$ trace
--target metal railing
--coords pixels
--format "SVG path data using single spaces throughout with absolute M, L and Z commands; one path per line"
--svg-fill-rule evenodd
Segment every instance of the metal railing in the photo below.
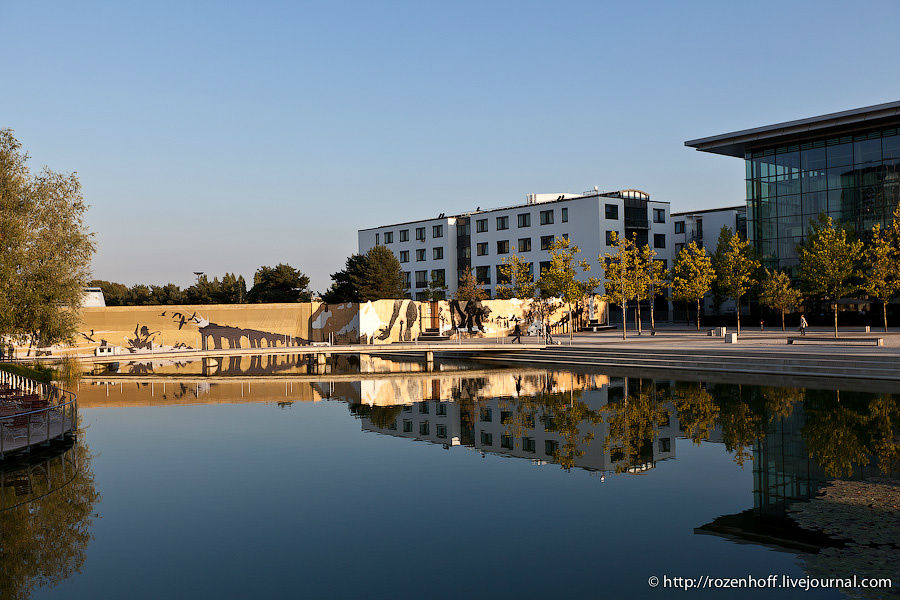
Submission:
M 29 451 L 34 445 L 47 444 L 54 440 L 63 438 L 72 433 L 77 425 L 77 394 L 52 384 L 43 383 L 23 376 L 5 371 L 0 371 L 0 385 L 18 391 L 19 395 L 12 396 L 10 401 L 0 397 L 0 408 L 6 413 L 11 409 L 22 409 L 6 414 L 0 414 L 0 461 L 10 452 Z M 41 404 L 38 408 L 29 407 L 24 403 L 20 408 L 15 401 L 25 396 L 36 396 Z M 24 444 L 16 441 L 24 439 Z

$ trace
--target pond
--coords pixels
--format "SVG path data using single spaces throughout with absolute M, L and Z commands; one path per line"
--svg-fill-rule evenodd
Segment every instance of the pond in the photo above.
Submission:
M 369 375 L 336 372 L 317 376 L 205 378 L 193 366 L 140 377 L 132 374 L 87 377 L 78 387 L 82 424 L 77 443 L 2 468 L 0 495 L 0 598 L 306 597 L 311 598 L 651 598 L 688 597 L 684 590 L 649 586 L 651 577 L 779 578 L 877 576 L 897 567 L 872 567 L 869 576 L 845 555 L 847 545 L 797 526 L 785 513 L 794 503 L 808 499 L 834 478 L 897 477 L 898 396 L 841 389 L 765 387 L 745 383 L 614 376 L 591 372 L 452 367 L 440 373 L 417 373 L 418 367 L 382 363 Z M 842 590 L 740 589 L 694 590 L 703 597 L 843 598 Z M 896 555 L 897 536 L 880 550 Z

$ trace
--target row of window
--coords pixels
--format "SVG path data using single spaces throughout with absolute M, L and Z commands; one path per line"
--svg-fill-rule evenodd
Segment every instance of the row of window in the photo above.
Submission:
M 521 238 L 517 240 L 518 252 L 528 252 L 532 251 L 532 238 Z M 496 252 L 498 255 L 509 254 L 511 245 L 509 240 L 500 240 L 496 242 Z M 540 250 L 545 251 L 550 249 L 555 240 L 555 235 L 540 236 Z M 485 256 L 489 254 L 489 246 L 488 242 L 480 242 L 476 244 L 476 256 Z M 568 240 L 568 233 L 564 233 L 562 237 Z
M 548 210 L 540 211 L 539 216 L 540 225 L 547 225 L 554 224 L 555 220 L 554 210 Z M 517 215 L 517 226 L 520 228 L 526 228 L 531 226 L 531 213 L 521 213 Z M 495 218 L 495 227 L 497 231 L 508 230 L 510 226 L 509 223 L 509 216 L 499 216 Z M 476 233 L 483 233 L 488 231 L 488 218 L 483 219 L 476 219 Z M 561 209 L 561 222 L 564 223 L 568 222 L 568 208 L 565 207 Z
M 442 224 L 432 226 L 432 238 L 442 238 L 444 235 L 444 228 Z M 417 227 L 415 230 L 415 239 L 418 241 L 425 241 L 426 237 L 426 227 Z M 399 232 L 399 242 L 408 242 L 410 229 L 401 229 Z M 392 244 L 394 240 L 392 231 L 388 231 L 384 233 L 384 245 Z M 380 233 L 376 232 L 375 237 L 375 245 L 381 245 L 381 240 Z
M 427 252 L 425 248 L 415 249 L 415 261 L 420 262 L 427 260 Z M 442 260 L 444 257 L 443 247 L 434 247 L 432 250 L 432 260 Z M 408 250 L 399 251 L 399 263 L 405 263 L 409 262 L 409 257 L 410 255 Z
M 426 270 L 415 271 L 415 288 L 426 288 L 429 284 L 429 272 Z M 431 281 L 435 282 L 436 286 L 440 287 L 446 285 L 446 278 L 445 269 L 435 269 L 431 271 Z M 407 289 L 411 288 L 411 281 L 412 273 L 404 270 L 403 275 L 403 286 Z

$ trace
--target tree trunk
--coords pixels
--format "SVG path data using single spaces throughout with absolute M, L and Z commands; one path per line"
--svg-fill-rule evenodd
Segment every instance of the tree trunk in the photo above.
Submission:
M 782 327 L 782 331 L 785 332 L 785 310 L 783 309 L 781 309 L 781 315 Z
M 697 329 L 699 332 L 700 328 L 700 303 L 701 301 L 699 297 L 696 301 L 697 308 L 696 319 L 696 323 Z
M 655 331 L 655 296 L 651 291 L 650 310 L 650 315 L 651 331 Z
M 838 303 L 836 299 L 833 306 L 834 308 L 834 337 L 838 339 Z
M 568 302 L 567 304 L 569 311 L 569 320 L 570 346 L 574 336 L 574 315 L 571 302 Z
M 736 304 L 736 316 L 737 330 L 737 334 L 740 335 L 740 310 L 741 312 L 740 296 L 735 298 Z
M 623 340 L 627 339 L 627 301 L 623 301 L 621 305 L 623 318 L 622 325 L 623 323 Z
M 638 297 L 636 300 L 636 326 L 639 336 L 642 332 L 641 312 L 640 307 L 640 300 Z
M 888 332 L 888 327 L 886 311 L 888 302 L 886 298 L 883 302 L 883 318 L 884 332 Z

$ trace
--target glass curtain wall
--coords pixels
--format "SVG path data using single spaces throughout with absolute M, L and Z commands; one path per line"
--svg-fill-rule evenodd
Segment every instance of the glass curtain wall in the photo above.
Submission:
M 785 269 L 795 274 L 799 263 L 796 246 L 803 241 L 811 220 L 817 219 L 820 214 L 830 215 L 864 237 L 875 223 L 887 224 L 900 201 L 900 130 L 893 128 L 852 136 L 836 137 L 787 146 L 758 149 L 745 155 L 748 211 L 748 234 L 767 266 Z

